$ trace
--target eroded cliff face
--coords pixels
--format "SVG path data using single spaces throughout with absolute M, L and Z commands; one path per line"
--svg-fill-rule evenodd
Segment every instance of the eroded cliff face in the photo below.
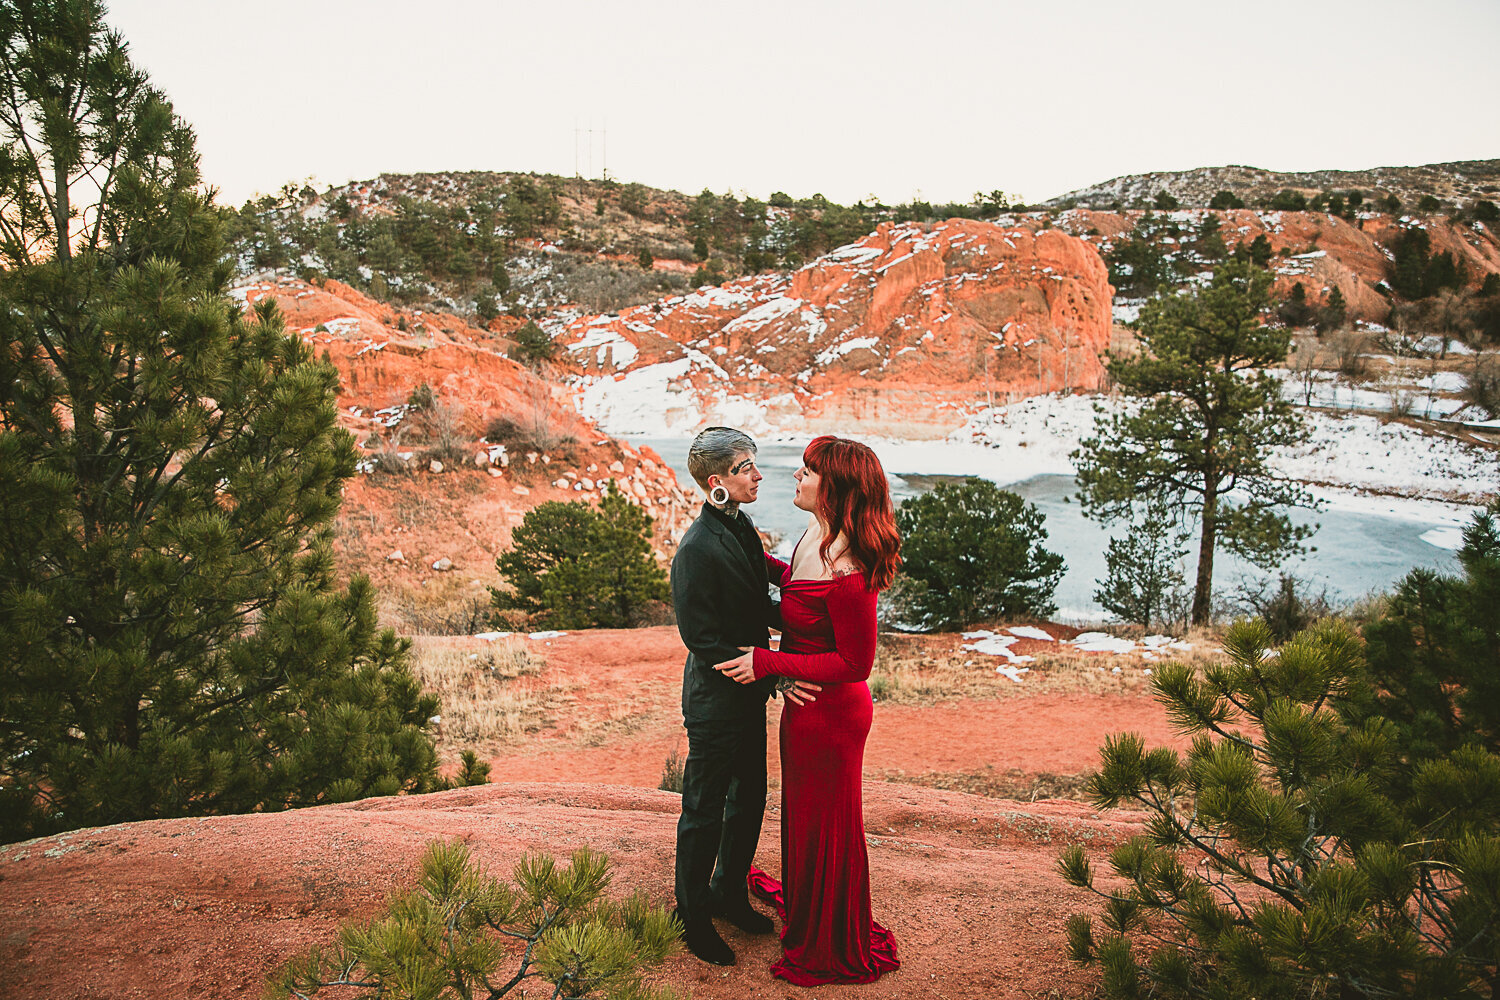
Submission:
M 1097 388 L 1103 375 L 1100 354 L 1109 347 L 1111 290 L 1102 260 L 1088 243 L 1059 230 L 965 220 L 930 225 L 883 225 L 875 232 L 788 275 L 760 275 L 611 315 L 575 319 L 557 334 L 582 369 L 576 384 L 580 410 L 611 431 L 687 431 L 711 422 L 808 433 L 835 431 L 933 438 L 950 433 L 977 406 L 1055 390 Z
M 510 533 L 529 509 L 548 500 L 597 499 L 611 482 L 655 519 L 655 544 L 669 552 L 697 511 L 696 490 L 684 491 L 665 462 L 649 448 L 637 448 L 604 434 L 571 406 L 565 389 L 503 355 L 509 343 L 502 334 L 519 321 L 497 321 L 494 329 L 477 328 L 450 314 L 398 310 L 333 281 L 317 287 L 290 278 L 243 284 L 235 294 L 250 305 L 272 297 L 286 317 L 287 327 L 335 365 L 340 373 L 339 423 L 353 434 L 362 454 L 361 473 L 348 483 L 335 546 L 343 569 L 370 574 L 383 588 L 496 582 L 493 559 L 509 545 Z M 424 384 L 431 390 L 426 407 L 410 403 Z

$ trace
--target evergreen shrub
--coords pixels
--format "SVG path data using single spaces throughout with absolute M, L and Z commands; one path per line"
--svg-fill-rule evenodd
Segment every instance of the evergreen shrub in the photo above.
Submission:
M 971 477 L 958 484 L 942 483 L 926 494 L 907 499 L 896 510 L 897 527 L 902 537 L 903 570 L 889 596 L 896 616 L 923 629 L 948 629 L 995 618 L 1044 618 L 1057 610 L 1052 598 L 1063 571 L 1063 557 L 1041 547 L 1047 536 L 1043 516 L 1036 506 L 986 480 Z
M 369 921 L 345 923 L 333 948 L 310 948 L 268 978 L 266 997 L 295 1000 L 332 988 L 341 997 L 450 998 L 454 1000 L 492 1000 L 512 994 L 527 995 L 527 984 L 540 985 L 551 1000 L 670 1000 L 678 995 L 668 987 L 646 984 L 645 974 L 679 949 L 680 924 L 639 891 L 619 902 L 603 897 L 613 878 L 607 856 L 585 848 L 574 852 L 565 867 L 543 854 L 529 854 L 514 866 L 511 882 L 490 876 L 474 860 L 463 841 L 429 843 L 422 859 L 416 888 L 392 897 L 385 914 Z
M 610 484 L 597 509 L 584 502 L 547 501 L 528 511 L 512 534 L 512 548 L 500 555 L 496 562 L 504 587 L 490 589 L 499 622 L 512 625 L 519 614 L 536 627 L 562 629 L 631 627 L 639 624 L 654 602 L 664 601 L 669 594 L 667 573 L 656 562 L 650 546 L 652 518 Z
M 1146 832 L 1109 852 L 1114 887 L 1096 888 L 1094 865 L 1081 845 L 1068 848 L 1059 862 L 1062 877 L 1103 900 L 1102 915 L 1078 914 L 1068 920 L 1068 953 L 1074 961 L 1099 970 L 1106 996 L 1227 999 L 1232 997 L 1457 1000 L 1495 996 L 1500 959 L 1500 689 L 1500 539 L 1493 506 L 1466 530 L 1459 579 L 1415 571 L 1366 631 L 1368 646 L 1343 621 L 1326 620 L 1276 648 L 1265 622 L 1238 622 L 1224 638 L 1229 662 L 1196 673 L 1180 663 L 1162 666 L 1153 679 L 1157 698 L 1192 743 L 1185 756 L 1169 748 L 1147 749 L 1141 737 L 1128 733 L 1108 739 L 1089 790 L 1100 807 L 1127 805 L 1147 813 Z

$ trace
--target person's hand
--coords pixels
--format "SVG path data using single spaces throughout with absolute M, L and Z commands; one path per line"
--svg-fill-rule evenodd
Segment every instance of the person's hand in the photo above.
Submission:
M 782 689 L 782 694 L 787 701 L 798 706 L 804 706 L 816 701 L 816 693 L 821 691 L 821 685 L 802 680 L 794 680 L 790 686 Z
M 741 647 L 744 651 L 743 655 L 732 660 L 717 664 L 714 667 L 731 679 L 742 684 L 749 684 L 755 680 L 753 664 L 753 647 Z

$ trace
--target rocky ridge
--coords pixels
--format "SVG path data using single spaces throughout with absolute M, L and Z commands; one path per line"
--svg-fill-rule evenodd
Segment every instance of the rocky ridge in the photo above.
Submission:
M 1494 201 L 1500 198 L 1500 159 L 1449 162 L 1406 167 L 1380 167 L 1362 170 L 1324 170 L 1297 172 L 1279 172 L 1249 166 L 1233 165 L 1122 176 L 1060 195 L 1041 204 L 1056 209 L 1075 207 L 1099 210 L 1148 206 L 1162 191 L 1174 197 L 1182 207 L 1205 207 L 1220 190 L 1232 191 L 1249 205 L 1289 188 L 1310 197 L 1328 190 L 1360 190 L 1368 200 L 1393 193 L 1403 204 L 1413 205 L 1428 194 L 1449 205 L 1465 205 L 1477 199 Z
M 1229 251 L 1265 235 L 1273 253 L 1272 268 L 1279 297 L 1289 293 L 1293 284 L 1301 282 L 1311 301 L 1320 302 L 1337 286 L 1348 304 L 1349 318 L 1375 324 L 1385 323 L 1392 306 L 1388 284 L 1393 257 L 1389 248 L 1404 228 L 1417 227 L 1427 231 L 1433 253 L 1449 252 L 1463 269 L 1468 287 L 1477 289 L 1487 275 L 1500 272 L 1500 230 L 1483 222 L 1455 224 L 1439 217 L 1362 212 L 1352 220 L 1324 212 L 1182 209 L 1169 212 L 1129 211 L 1121 212 L 1093 211 L 1080 208 L 1059 212 L 1053 220 L 1057 226 L 1087 241 L 1104 255 L 1131 236 L 1146 217 L 1180 230 L 1177 237 L 1161 231 L 1153 237 L 1168 258 L 1180 271 L 1212 270 L 1212 263 L 1193 256 L 1192 241 L 1207 216 L 1217 216 L 1221 235 Z

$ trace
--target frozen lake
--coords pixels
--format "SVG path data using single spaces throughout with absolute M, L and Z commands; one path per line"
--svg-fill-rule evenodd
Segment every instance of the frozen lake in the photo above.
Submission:
M 1290 513 L 1297 523 L 1317 523 L 1321 526 L 1308 542 L 1315 550 L 1286 564 L 1285 570 L 1313 583 L 1315 590 L 1326 586 L 1331 600 L 1346 601 L 1389 588 L 1416 566 L 1452 573 L 1459 571 L 1455 552 L 1445 546 L 1457 546 L 1451 505 L 1360 498 L 1347 502 L 1337 497 L 1328 509 L 1316 514 L 1298 509 Z M 1037 506 L 1046 517 L 1047 548 L 1062 554 L 1067 567 L 1054 598 L 1062 621 L 1098 621 L 1106 617 L 1091 597 L 1105 571 L 1104 553 L 1110 533 L 1105 527 L 1081 516 L 1073 476 L 1042 475 L 1003 485 Z M 779 537 L 778 553 L 785 557 L 806 525 L 808 515 L 793 506 L 794 472 L 800 465 L 802 443 L 770 442 L 760 444 L 757 461 L 764 475 L 758 502 L 747 509 L 759 527 Z M 900 456 L 913 454 L 910 445 L 887 449 L 872 441 L 886 465 L 895 502 L 931 489 L 938 481 L 954 481 L 964 475 L 968 446 L 954 447 L 938 441 L 920 449 L 923 474 L 903 473 Z M 690 438 L 630 437 L 632 443 L 651 446 L 672 466 L 685 490 L 697 490 L 685 467 Z M 1245 574 L 1266 575 L 1220 550 L 1215 560 L 1215 594 L 1229 594 Z M 953 454 L 951 473 L 934 473 L 948 451 Z M 1191 583 L 1191 563 L 1186 573 Z

